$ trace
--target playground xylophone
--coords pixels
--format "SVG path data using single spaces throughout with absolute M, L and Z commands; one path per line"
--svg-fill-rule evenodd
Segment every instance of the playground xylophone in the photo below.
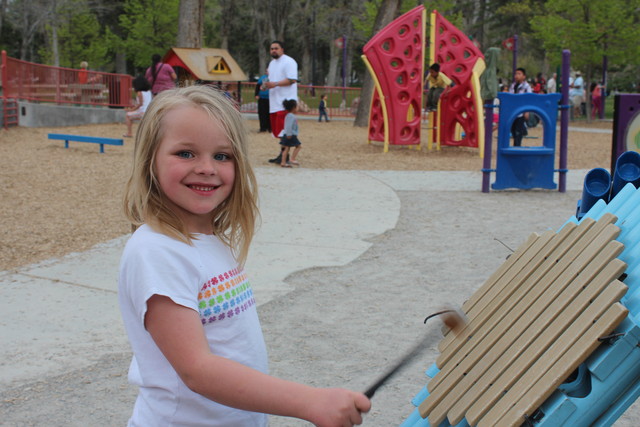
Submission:
M 612 425 L 640 394 L 640 191 L 630 182 L 608 203 L 601 199 L 579 220 L 574 216 L 557 231 L 531 235 L 462 307 L 468 319 L 467 325 L 459 332 L 446 334 L 439 346 L 441 354 L 427 371 L 428 383 L 411 401 L 416 407 L 401 427 L 434 426 L 515 426 L 526 425 L 553 426 Z

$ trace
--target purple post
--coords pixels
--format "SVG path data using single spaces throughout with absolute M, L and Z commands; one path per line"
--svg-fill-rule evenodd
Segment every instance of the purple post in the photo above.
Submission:
M 517 34 L 514 34 L 513 41 L 514 39 L 513 50 L 513 54 L 512 75 L 512 81 L 516 80 L 515 79 L 515 74 L 517 66 L 517 54 L 518 38 Z
M 569 107 L 569 85 L 570 63 L 570 56 L 571 54 L 569 50 L 563 50 L 562 55 L 562 74 L 561 78 L 562 82 L 561 92 L 562 96 L 561 109 L 560 134 L 559 174 L 559 192 L 566 192 L 567 155 L 568 147 L 568 137 Z
M 493 111 L 493 100 L 485 100 L 485 117 L 484 121 L 485 129 L 484 154 L 483 163 L 482 193 L 489 193 L 490 191 L 489 187 L 490 181 L 491 166 L 492 144 Z

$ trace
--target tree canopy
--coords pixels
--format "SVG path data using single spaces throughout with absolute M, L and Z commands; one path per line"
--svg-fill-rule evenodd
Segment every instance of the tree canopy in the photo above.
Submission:
M 149 66 L 151 54 L 165 52 L 183 39 L 190 43 L 201 33 L 201 47 L 225 47 L 250 76 L 260 75 L 268 63 L 268 46 L 274 38 L 284 41 L 286 53 L 298 60 L 302 84 L 341 85 L 344 68 L 348 85 L 362 85 L 367 72 L 360 58 L 362 46 L 373 36 L 375 19 L 387 0 L 0 0 L 0 47 L 13 57 L 35 62 L 78 68 L 80 61 L 88 61 L 93 70 L 134 74 Z M 400 4 L 395 16 L 423 3 L 428 11 L 437 10 L 469 36 L 485 51 L 490 47 L 501 47 L 503 40 L 518 34 L 518 61 L 532 76 L 539 72 L 550 74 L 559 66 L 562 49 L 571 49 L 572 67 L 581 69 L 591 78 L 600 80 L 602 59 L 606 54 L 610 68 L 618 77 L 621 91 L 636 88 L 639 64 L 640 0 L 398 0 Z M 511 55 L 506 49 L 502 49 L 498 77 L 511 79 Z M 203 20 L 190 26 L 189 13 L 195 7 Z M 346 63 L 335 40 L 346 36 Z

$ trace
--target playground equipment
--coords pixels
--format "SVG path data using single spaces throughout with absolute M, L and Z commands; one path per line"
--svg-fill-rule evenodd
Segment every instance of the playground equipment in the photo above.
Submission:
M 173 47 L 168 50 L 163 57 L 163 62 L 168 64 L 176 68 L 180 67 L 184 71 L 179 79 L 207 82 L 232 82 L 249 81 L 248 77 L 228 51 L 227 49 L 205 48 L 181 48 Z
M 419 6 L 406 13 L 393 21 L 371 39 L 364 47 L 362 57 L 374 80 L 375 88 L 371 103 L 369 122 L 369 141 L 383 141 L 387 153 L 389 144 L 420 146 L 421 111 L 422 101 L 422 84 L 424 72 L 425 7 Z
M 425 28 L 426 14 L 424 6 L 418 6 L 393 21 L 377 34 L 364 46 L 362 57 L 374 80 L 375 88 L 371 103 L 368 140 L 384 142 L 384 152 L 388 151 L 389 145 L 403 145 L 421 148 L 421 119 L 425 54 Z M 454 81 L 456 86 L 445 91 L 439 101 L 438 114 L 430 114 L 429 148 L 435 136 L 436 142 L 448 145 L 482 147 L 484 136 L 480 95 L 479 76 L 485 68 L 482 54 L 468 38 L 434 10 L 431 16 L 430 60 L 440 63 L 442 72 Z
M 493 105 L 485 105 L 485 155 L 483 163 L 483 170 L 482 192 L 489 192 L 489 178 L 491 172 L 496 172 L 496 181 L 490 186 L 494 189 L 505 189 L 509 188 L 530 189 L 534 188 L 555 189 L 554 172 L 559 172 L 559 192 L 566 192 L 568 121 L 568 81 L 570 52 L 566 49 L 563 54 L 562 94 L 516 94 L 499 93 L 500 107 L 496 169 L 491 169 L 491 152 L 492 130 L 490 125 L 493 114 Z M 510 146 L 510 129 L 515 119 L 525 112 L 535 113 L 544 124 L 543 143 L 540 147 Z M 557 109 L 561 108 L 561 120 L 559 168 L 554 170 L 555 161 Z
M 624 151 L 617 157 L 611 173 L 602 168 L 594 168 L 585 176 L 583 193 L 576 212 L 556 233 L 551 231 L 530 236 L 462 307 L 468 320 L 466 327 L 458 332 L 448 331 L 438 347 L 442 353 L 427 371 L 428 383 L 411 401 L 417 407 L 401 427 L 524 425 L 551 427 L 585 425 L 609 426 L 613 424 L 640 395 L 640 188 L 640 154 L 637 143 L 638 129 L 633 125 L 640 96 L 630 102 L 615 101 L 623 109 L 615 111 L 614 124 L 620 126 L 613 140 L 614 151 L 628 146 L 636 149 Z M 509 104 L 506 98 L 512 118 L 521 110 Z
M 640 95 L 634 94 L 619 94 L 614 97 L 614 130 L 612 140 L 611 172 L 601 168 L 595 168 L 588 172 L 584 180 L 582 199 L 578 201 L 576 215 L 579 220 L 600 200 L 607 204 L 627 183 L 633 183 L 636 187 L 640 185 Z
M 497 157 L 496 180 L 492 185 L 492 189 L 521 188 L 536 188 L 555 189 L 556 185 L 553 181 L 555 156 L 557 107 L 561 95 L 556 93 L 547 95 L 499 93 L 501 113 L 499 119 Z M 510 129 L 511 125 L 517 117 L 526 112 L 535 113 L 541 120 L 544 126 L 543 146 L 538 147 L 518 147 L 510 146 Z
M 614 99 L 614 123 L 612 144 L 611 173 L 613 174 L 615 170 L 615 164 L 620 155 L 627 150 L 640 151 L 640 94 L 617 94 Z
M 640 153 L 636 151 L 626 151 L 619 156 L 613 169 L 614 173 L 612 178 L 611 174 L 606 170 L 602 168 L 595 168 L 588 172 L 584 180 L 582 199 L 578 201 L 576 217 L 580 219 L 597 203 L 600 201 L 607 203 L 617 195 L 626 184 L 631 183 L 636 187 L 640 186 Z
M 401 426 L 482 426 L 499 425 L 566 426 L 587 425 L 610 426 L 640 395 L 640 245 L 640 190 L 629 182 L 607 203 L 601 199 L 580 219 L 572 216 L 557 233 L 551 231 L 530 236 L 462 307 L 469 321 L 467 327 L 457 334 L 449 332 L 439 346 L 441 354 L 434 365 L 427 370 L 428 383 L 411 401 L 417 407 Z
M 18 104 L 16 98 L 2 98 L 3 106 L 3 128 L 7 129 L 10 127 L 18 126 Z
M 104 145 L 108 145 L 123 146 L 124 144 L 123 139 L 110 138 L 102 137 L 88 136 L 65 134 L 58 134 L 48 133 L 48 139 L 55 140 L 63 140 L 65 143 L 65 148 L 69 148 L 69 141 L 77 142 L 94 143 L 99 144 L 100 148 L 100 153 L 104 153 Z
M 452 79 L 455 85 L 444 92 L 440 98 L 437 113 L 430 113 L 429 123 L 435 128 L 436 137 L 435 141 L 440 145 L 478 147 L 481 158 L 484 152 L 484 127 L 480 84 L 479 77 L 485 69 L 484 55 L 472 42 L 468 37 L 436 11 L 431 13 L 430 62 L 436 62 L 440 64 L 442 72 Z
M 25 101 L 46 102 L 58 104 L 75 104 L 117 107 L 128 107 L 131 103 L 131 93 L 132 77 L 128 75 L 91 71 L 95 83 L 79 83 L 79 69 L 56 67 L 33 63 L 9 57 L 6 52 L 2 50 L 2 73 L 3 99 L 12 98 Z

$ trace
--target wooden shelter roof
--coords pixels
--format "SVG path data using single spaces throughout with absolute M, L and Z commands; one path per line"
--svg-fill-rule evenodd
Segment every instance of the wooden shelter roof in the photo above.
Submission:
M 179 48 L 173 47 L 164 55 L 163 62 L 170 64 L 168 65 L 182 67 L 192 74 L 194 78 L 204 81 L 221 81 L 225 82 L 236 81 L 249 81 L 248 77 L 226 49 L 206 48 Z

